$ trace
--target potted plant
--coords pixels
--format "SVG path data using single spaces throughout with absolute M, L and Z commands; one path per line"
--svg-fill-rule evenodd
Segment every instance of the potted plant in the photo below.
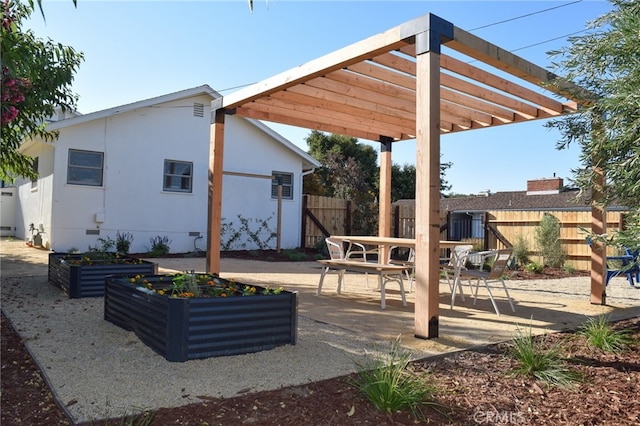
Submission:
M 88 251 L 84 253 L 50 253 L 48 264 L 48 281 L 53 285 L 60 288 L 68 294 L 69 298 L 100 297 L 104 295 L 104 280 L 106 275 L 121 274 L 153 274 L 157 273 L 158 268 L 156 263 L 146 261 L 111 251 L 115 245 L 114 241 L 107 237 L 98 239 L 98 245 L 94 247 L 90 246 Z
M 297 344 L 297 293 L 278 288 L 263 287 L 238 283 L 234 280 L 227 280 L 211 274 L 192 272 L 167 275 L 107 276 L 105 282 L 104 319 L 136 334 L 140 340 L 169 361 L 181 362 L 194 359 L 242 354 L 271 349 L 285 344 Z

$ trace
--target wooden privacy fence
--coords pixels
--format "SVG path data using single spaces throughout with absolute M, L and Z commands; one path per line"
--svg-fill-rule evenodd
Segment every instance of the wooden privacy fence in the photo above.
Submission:
M 507 248 L 521 237 L 526 241 L 532 253 L 532 259 L 542 264 L 542 260 L 537 254 L 535 238 L 535 231 L 539 226 L 540 221 L 545 213 L 551 214 L 559 220 L 561 226 L 560 233 L 560 240 L 567 256 L 565 264 L 581 270 L 588 270 L 592 267 L 590 262 L 591 250 L 585 240 L 587 234 L 584 229 L 589 230 L 591 226 L 591 211 L 516 211 L 499 210 L 495 211 L 487 211 L 484 216 L 485 238 L 464 240 L 477 248 L 490 249 L 496 249 Z M 399 237 L 413 238 L 415 226 L 414 206 L 410 204 L 402 204 L 393 209 L 395 226 L 392 235 Z M 607 211 L 607 230 L 619 229 L 622 225 L 625 212 L 619 211 Z M 447 211 L 441 211 L 441 239 L 448 239 L 446 226 L 447 220 Z M 618 254 L 614 247 L 608 247 L 608 255 Z
M 585 240 L 588 231 L 591 227 L 592 216 L 590 211 L 493 211 L 487 212 L 486 219 L 487 223 L 494 226 L 512 243 L 521 237 L 527 242 L 532 251 L 536 251 L 535 236 L 535 231 L 545 212 L 557 218 L 560 224 L 560 240 L 567 257 L 565 264 L 581 270 L 587 270 L 591 269 L 590 257 L 592 252 Z M 608 211 L 606 216 L 607 230 L 618 229 L 622 226 L 624 212 L 618 211 Z M 617 254 L 615 248 L 611 247 L 607 249 L 609 255 Z M 496 246 L 495 238 L 489 237 L 489 245 Z M 537 259 L 541 263 L 543 259 Z
M 532 253 L 532 260 L 542 263 L 543 259 L 538 256 L 535 240 L 535 231 L 539 226 L 540 221 L 545 213 L 551 214 L 559 220 L 561 226 L 560 233 L 560 240 L 567 256 L 565 264 L 580 270 L 589 270 L 591 266 L 590 262 L 591 250 L 585 241 L 586 233 L 583 229 L 591 229 L 591 211 L 567 211 L 563 210 L 533 211 L 496 210 L 486 212 L 484 216 L 485 238 L 465 239 L 464 242 L 474 245 L 474 250 L 508 248 L 521 237 L 527 244 Z M 312 248 L 324 243 L 324 238 L 329 235 L 351 235 L 351 202 L 347 200 L 319 196 L 305 195 L 303 202 L 302 236 L 301 247 Z M 404 238 L 415 238 L 415 208 L 413 203 L 394 204 L 392 211 L 392 236 Z M 607 230 L 620 229 L 625 211 L 607 211 Z M 441 239 L 448 240 L 447 217 L 449 212 L 441 211 Z M 608 256 L 617 254 L 615 248 L 609 247 Z

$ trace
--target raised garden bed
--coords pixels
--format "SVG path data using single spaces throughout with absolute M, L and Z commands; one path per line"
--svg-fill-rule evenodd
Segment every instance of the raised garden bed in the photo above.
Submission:
M 66 292 L 70 298 L 100 297 L 104 295 L 105 278 L 107 275 L 122 274 L 134 275 L 139 274 L 152 275 L 157 273 L 158 267 L 156 263 L 125 256 L 119 256 L 111 260 L 87 260 L 82 254 L 60 253 L 50 253 L 48 264 L 48 282 Z
M 169 361 L 180 362 L 195 359 L 243 354 L 262 351 L 289 344 L 297 344 L 297 293 L 279 289 L 275 295 L 269 289 L 257 286 L 248 286 L 214 276 L 206 279 L 210 283 L 202 286 L 204 294 L 198 297 L 187 291 L 177 292 L 172 281 L 175 276 L 167 275 L 155 275 L 139 278 L 116 276 L 107 277 L 105 281 L 104 319 L 136 334 L 140 340 Z M 225 290 L 231 287 L 238 288 L 236 292 Z

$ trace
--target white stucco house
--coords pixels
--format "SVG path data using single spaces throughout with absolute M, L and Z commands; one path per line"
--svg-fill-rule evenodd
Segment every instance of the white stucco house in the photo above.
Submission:
M 97 244 L 98 237 L 116 239 L 117 232 L 130 234 L 134 237 L 130 253 L 148 252 L 152 238 L 165 237 L 170 241 L 170 252 L 180 253 L 206 249 L 211 102 L 220 95 L 208 86 L 197 87 L 88 114 L 64 117 L 48 124 L 48 129 L 58 131 L 60 136 L 53 144 L 35 140 L 26 141 L 20 149 L 33 157 L 40 176 L 37 181 L 18 181 L 15 220 L 15 235 L 26 240 L 36 239 L 44 247 L 60 252 L 76 249 L 82 251 Z M 255 237 L 259 229 L 258 241 L 276 248 L 276 239 L 270 235 L 277 231 L 278 185 L 270 176 L 280 177 L 282 185 L 281 230 L 280 248 L 294 248 L 300 246 L 302 187 L 303 177 L 320 165 L 314 158 L 259 121 L 230 116 L 226 121 L 228 138 L 224 148 L 222 217 L 228 235 L 222 235 L 222 242 L 230 241 L 235 233 L 243 233 L 228 249 L 256 249 Z

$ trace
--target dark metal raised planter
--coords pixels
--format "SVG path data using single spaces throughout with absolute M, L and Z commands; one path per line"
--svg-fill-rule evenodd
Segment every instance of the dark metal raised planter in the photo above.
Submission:
M 143 342 L 169 361 L 180 362 L 195 359 L 243 354 L 266 350 L 289 344 L 297 344 L 297 292 L 283 291 L 278 294 L 263 295 L 261 287 L 255 286 L 258 294 L 249 296 L 194 298 L 169 297 L 144 288 L 132 285 L 126 277 L 109 276 L 105 281 L 105 320 L 135 333 Z M 157 275 L 143 277 L 150 282 L 155 283 L 168 276 Z
M 74 261 L 80 261 L 82 254 L 56 253 L 49 253 L 48 278 L 49 283 L 64 290 L 69 296 L 69 298 L 100 297 L 104 295 L 105 276 L 117 274 L 137 274 L 148 275 L 157 274 L 157 263 L 143 261 L 129 257 L 121 257 L 121 263 L 106 263 L 94 262 L 90 265 L 84 264 L 74 264 Z

